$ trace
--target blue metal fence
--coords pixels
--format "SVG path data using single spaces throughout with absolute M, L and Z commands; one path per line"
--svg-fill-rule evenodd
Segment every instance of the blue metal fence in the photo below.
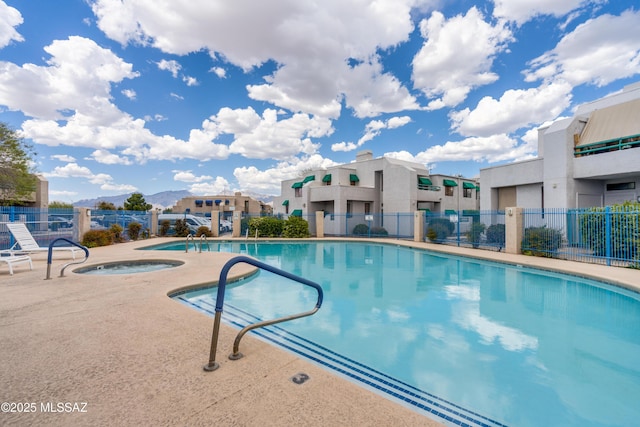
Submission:
M 443 213 L 428 213 L 425 217 L 425 239 L 430 242 L 444 244 L 501 251 L 504 249 L 506 232 L 505 227 L 505 211 L 490 211 L 462 210 L 460 211 L 450 211 Z
M 75 221 L 73 209 L 44 209 L 27 207 L 11 206 L 0 206 L 0 249 L 10 249 L 15 243 L 15 241 L 9 232 L 5 223 L 17 222 L 24 223 L 40 246 L 46 246 L 55 239 L 62 237 L 72 240 Z
M 522 252 L 526 254 L 617 266 L 638 266 L 640 254 L 640 211 L 636 205 L 617 205 L 600 208 L 576 209 L 524 209 Z

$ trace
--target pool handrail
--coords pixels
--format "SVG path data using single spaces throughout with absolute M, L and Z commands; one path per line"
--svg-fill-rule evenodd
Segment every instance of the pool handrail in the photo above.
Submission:
M 73 261 L 66 264 L 61 268 L 60 277 L 64 277 L 64 271 L 67 267 L 71 265 L 80 264 L 86 262 L 89 256 L 89 252 L 88 248 L 80 244 L 69 239 L 63 237 L 59 237 L 50 242 L 48 248 L 47 267 L 47 271 L 46 275 L 45 280 L 50 280 L 50 273 L 52 262 L 53 248 L 56 242 L 60 241 L 64 241 L 78 247 L 84 251 L 85 255 L 84 259 L 77 261 Z
M 201 253 L 202 252 L 203 242 L 206 243 L 207 243 L 207 247 L 209 247 L 207 237 L 205 234 L 201 234 L 200 236 L 200 240 L 199 253 Z M 195 242 L 194 243 L 195 245 Z
M 193 234 L 189 233 L 186 237 L 185 244 L 185 253 L 188 253 L 189 238 L 190 239 L 193 241 L 194 241 L 194 248 L 195 246 L 195 239 Z
M 206 371 L 214 371 L 220 366 L 215 360 L 220 325 L 224 302 L 224 297 L 227 281 L 227 276 L 230 270 L 235 264 L 242 263 L 246 263 L 316 289 L 318 295 L 315 307 L 311 310 L 301 313 L 278 318 L 276 319 L 257 322 L 246 326 L 238 333 L 234 341 L 233 352 L 228 358 L 232 360 L 236 360 L 244 356 L 239 351 L 240 340 L 249 331 L 260 327 L 267 326 L 312 315 L 318 311 L 322 304 L 323 300 L 323 291 L 321 286 L 314 282 L 246 256 L 236 256 L 225 263 L 221 270 L 217 290 L 215 313 L 211 344 L 209 362 L 202 367 Z

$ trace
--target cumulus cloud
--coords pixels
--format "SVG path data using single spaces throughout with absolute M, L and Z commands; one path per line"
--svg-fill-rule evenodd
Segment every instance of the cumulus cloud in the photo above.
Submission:
M 129 192 L 137 190 L 137 187 L 129 184 L 115 184 L 111 175 L 102 173 L 94 174 L 88 167 L 80 166 L 76 163 L 72 162 L 62 166 L 54 168 L 51 172 L 45 173 L 43 175 L 48 178 L 83 178 L 92 184 L 98 185 L 102 190 L 109 191 L 125 191 Z
M 21 42 L 25 39 L 17 32 L 15 28 L 23 23 L 23 19 L 21 13 L 16 9 L 8 5 L 4 2 L 0 0 L 0 48 L 3 48 L 7 46 L 13 41 Z
M 416 101 L 395 77 L 382 69 L 375 56 L 378 51 L 393 47 L 407 40 L 413 29 L 411 14 L 413 7 L 428 8 L 431 0 L 380 0 L 374 3 L 355 0 L 319 0 L 302 2 L 276 0 L 265 3 L 237 3 L 220 0 L 179 0 L 158 4 L 144 1 L 96 0 L 91 6 L 98 19 L 98 27 L 109 37 L 123 44 L 129 43 L 153 46 L 169 54 L 183 55 L 207 49 L 213 57 L 220 56 L 230 63 L 248 71 L 271 60 L 278 64 L 277 70 L 265 78 L 265 83 L 248 86 L 249 97 L 295 111 L 330 117 L 339 117 L 343 95 L 359 117 L 368 117 L 385 112 L 395 112 L 418 107 Z M 351 57 L 363 61 L 361 66 L 351 68 L 347 62 Z
M 192 183 L 198 183 L 214 179 L 210 176 L 206 175 L 197 176 L 189 170 L 187 171 L 173 170 L 174 175 L 173 180 L 178 181 Z
M 536 58 L 529 63 L 530 67 L 524 71 L 525 80 L 529 82 L 541 80 L 545 81 L 562 79 L 575 86 L 586 83 L 603 86 L 616 80 L 633 76 L 640 73 L 640 38 L 632 31 L 611 31 L 615 29 L 638 28 L 640 24 L 640 12 L 630 9 L 617 16 L 605 14 L 577 26 L 574 31 L 565 35 L 554 49 Z
M 452 123 L 452 128 L 461 135 L 486 137 L 496 134 L 507 134 L 530 125 L 553 119 L 563 112 L 570 105 L 572 86 L 566 82 L 559 82 L 524 90 L 508 90 L 498 99 L 487 97 L 482 98 L 473 110 L 467 108 L 449 113 Z
M 230 184 L 225 178 L 219 176 L 214 179 L 211 178 L 208 180 L 200 182 L 196 182 L 189 187 L 189 191 L 194 194 L 201 195 L 206 195 L 223 194 L 229 190 Z
M 170 72 L 174 78 L 178 78 L 178 74 L 182 67 L 181 66 L 177 61 L 173 60 L 166 60 L 164 59 L 158 62 L 157 61 L 157 65 L 160 70 L 165 70 Z
M 377 120 L 370 121 L 365 127 L 364 135 L 359 139 L 357 143 L 347 142 L 334 143 L 331 147 L 332 151 L 352 151 L 360 147 L 380 134 L 383 129 L 393 129 L 401 127 L 411 122 L 411 118 L 408 116 L 399 116 L 397 117 L 393 117 L 385 121 Z
M 121 92 L 123 95 L 131 100 L 135 100 L 136 96 L 136 92 L 134 90 L 128 89 L 124 89 L 126 90 L 122 90 Z
M 217 75 L 220 78 L 226 78 L 226 71 L 224 68 L 220 67 L 212 67 L 210 71 Z
M 73 162 L 77 161 L 76 160 L 73 156 L 67 155 L 52 155 L 51 158 L 57 160 L 68 163 Z
M 127 157 L 118 155 L 110 152 L 106 150 L 96 150 L 91 153 L 91 155 L 86 159 L 93 160 L 99 163 L 104 164 L 112 165 L 116 164 L 127 165 L 131 165 L 132 163 L 131 159 Z
M 561 1 L 555 0 L 494 0 L 494 7 L 493 16 L 514 22 L 519 25 L 528 21 L 537 16 L 550 15 L 557 17 L 561 17 L 579 8 L 592 9 L 599 4 L 608 0 L 565 0 Z
M 499 20 L 494 26 L 484 21 L 484 17 L 476 7 L 472 7 L 465 15 L 457 15 L 447 20 L 441 12 L 433 12 L 431 17 L 420 22 L 420 30 L 425 42 L 412 61 L 413 70 L 412 77 L 415 87 L 421 90 L 427 97 L 432 99 L 428 106 L 429 110 L 455 106 L 464 101 L 472 89 L 495 82 L 499 76 L 490 70 L 497 54 L 506 50 L 508 43 L 514 40 L 511 31 Z

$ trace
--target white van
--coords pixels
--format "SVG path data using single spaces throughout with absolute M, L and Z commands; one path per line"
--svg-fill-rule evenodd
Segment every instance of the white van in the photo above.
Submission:
M 193 215 L 187 214 L 158 214 L 158 228 L 160 231 L 163 221 L 169 221 L 170 225 L 169 235 L 175 234 L 175 223 L 177 219 L 185 221 L 191 233 L 195 234 L 197 232 L 198 228 L 204 225 L 210 227 L 210 221 L 207 221 L 202 218 Z

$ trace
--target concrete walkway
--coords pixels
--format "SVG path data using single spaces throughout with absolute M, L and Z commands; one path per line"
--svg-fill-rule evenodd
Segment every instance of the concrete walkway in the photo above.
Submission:
M 183 286 L 210 283 L 217 280 L 220 268 L 234 254 L 137 251 L 138 247 L 161 243 L 173 239 L 154 239 L 92 249 L 89 264 L 122 260 L 161 259 L 183 260 L 185 265 L 171 269 L 134 275 L 79 275 L 67 268 L 64 278 L 59 278 L 60 266 L 71 260 L 60 254 L 55 255 L 51 280 L 46 280 L 46 254 L 33 255 L 34 269 L 30 272 L 27 265 L 18 265 L 11 277 L 6 266 L 0 269 L 0 402 L 14 402 L 10 408 L 3 404 L 0 425 L 92 426 L 135 425 L 309 426 L 321 425 L 393 426 L 440 425 L 427 418 L 249 335 L 242 340 L 241 349 L 246 356 L 238 361 L 227 360 L 237 331 L 222 324 L 217 359 L 221 366 L 216 372 L 206 373 L 201 367 L 208 361 L 213 319 L 168 298 L 167 294 Z M 640 271 L 418 243 L 392 241 L 397 243 L 521 264 L 530 264 L 602 278 L 632 288 L 640 282 Z M 251 274 L 251 267 L 240 263 L 230 272 L 234 277 Z M 300 386 L 292 382 L 291 377 L 303 372 L 311 378 Z

